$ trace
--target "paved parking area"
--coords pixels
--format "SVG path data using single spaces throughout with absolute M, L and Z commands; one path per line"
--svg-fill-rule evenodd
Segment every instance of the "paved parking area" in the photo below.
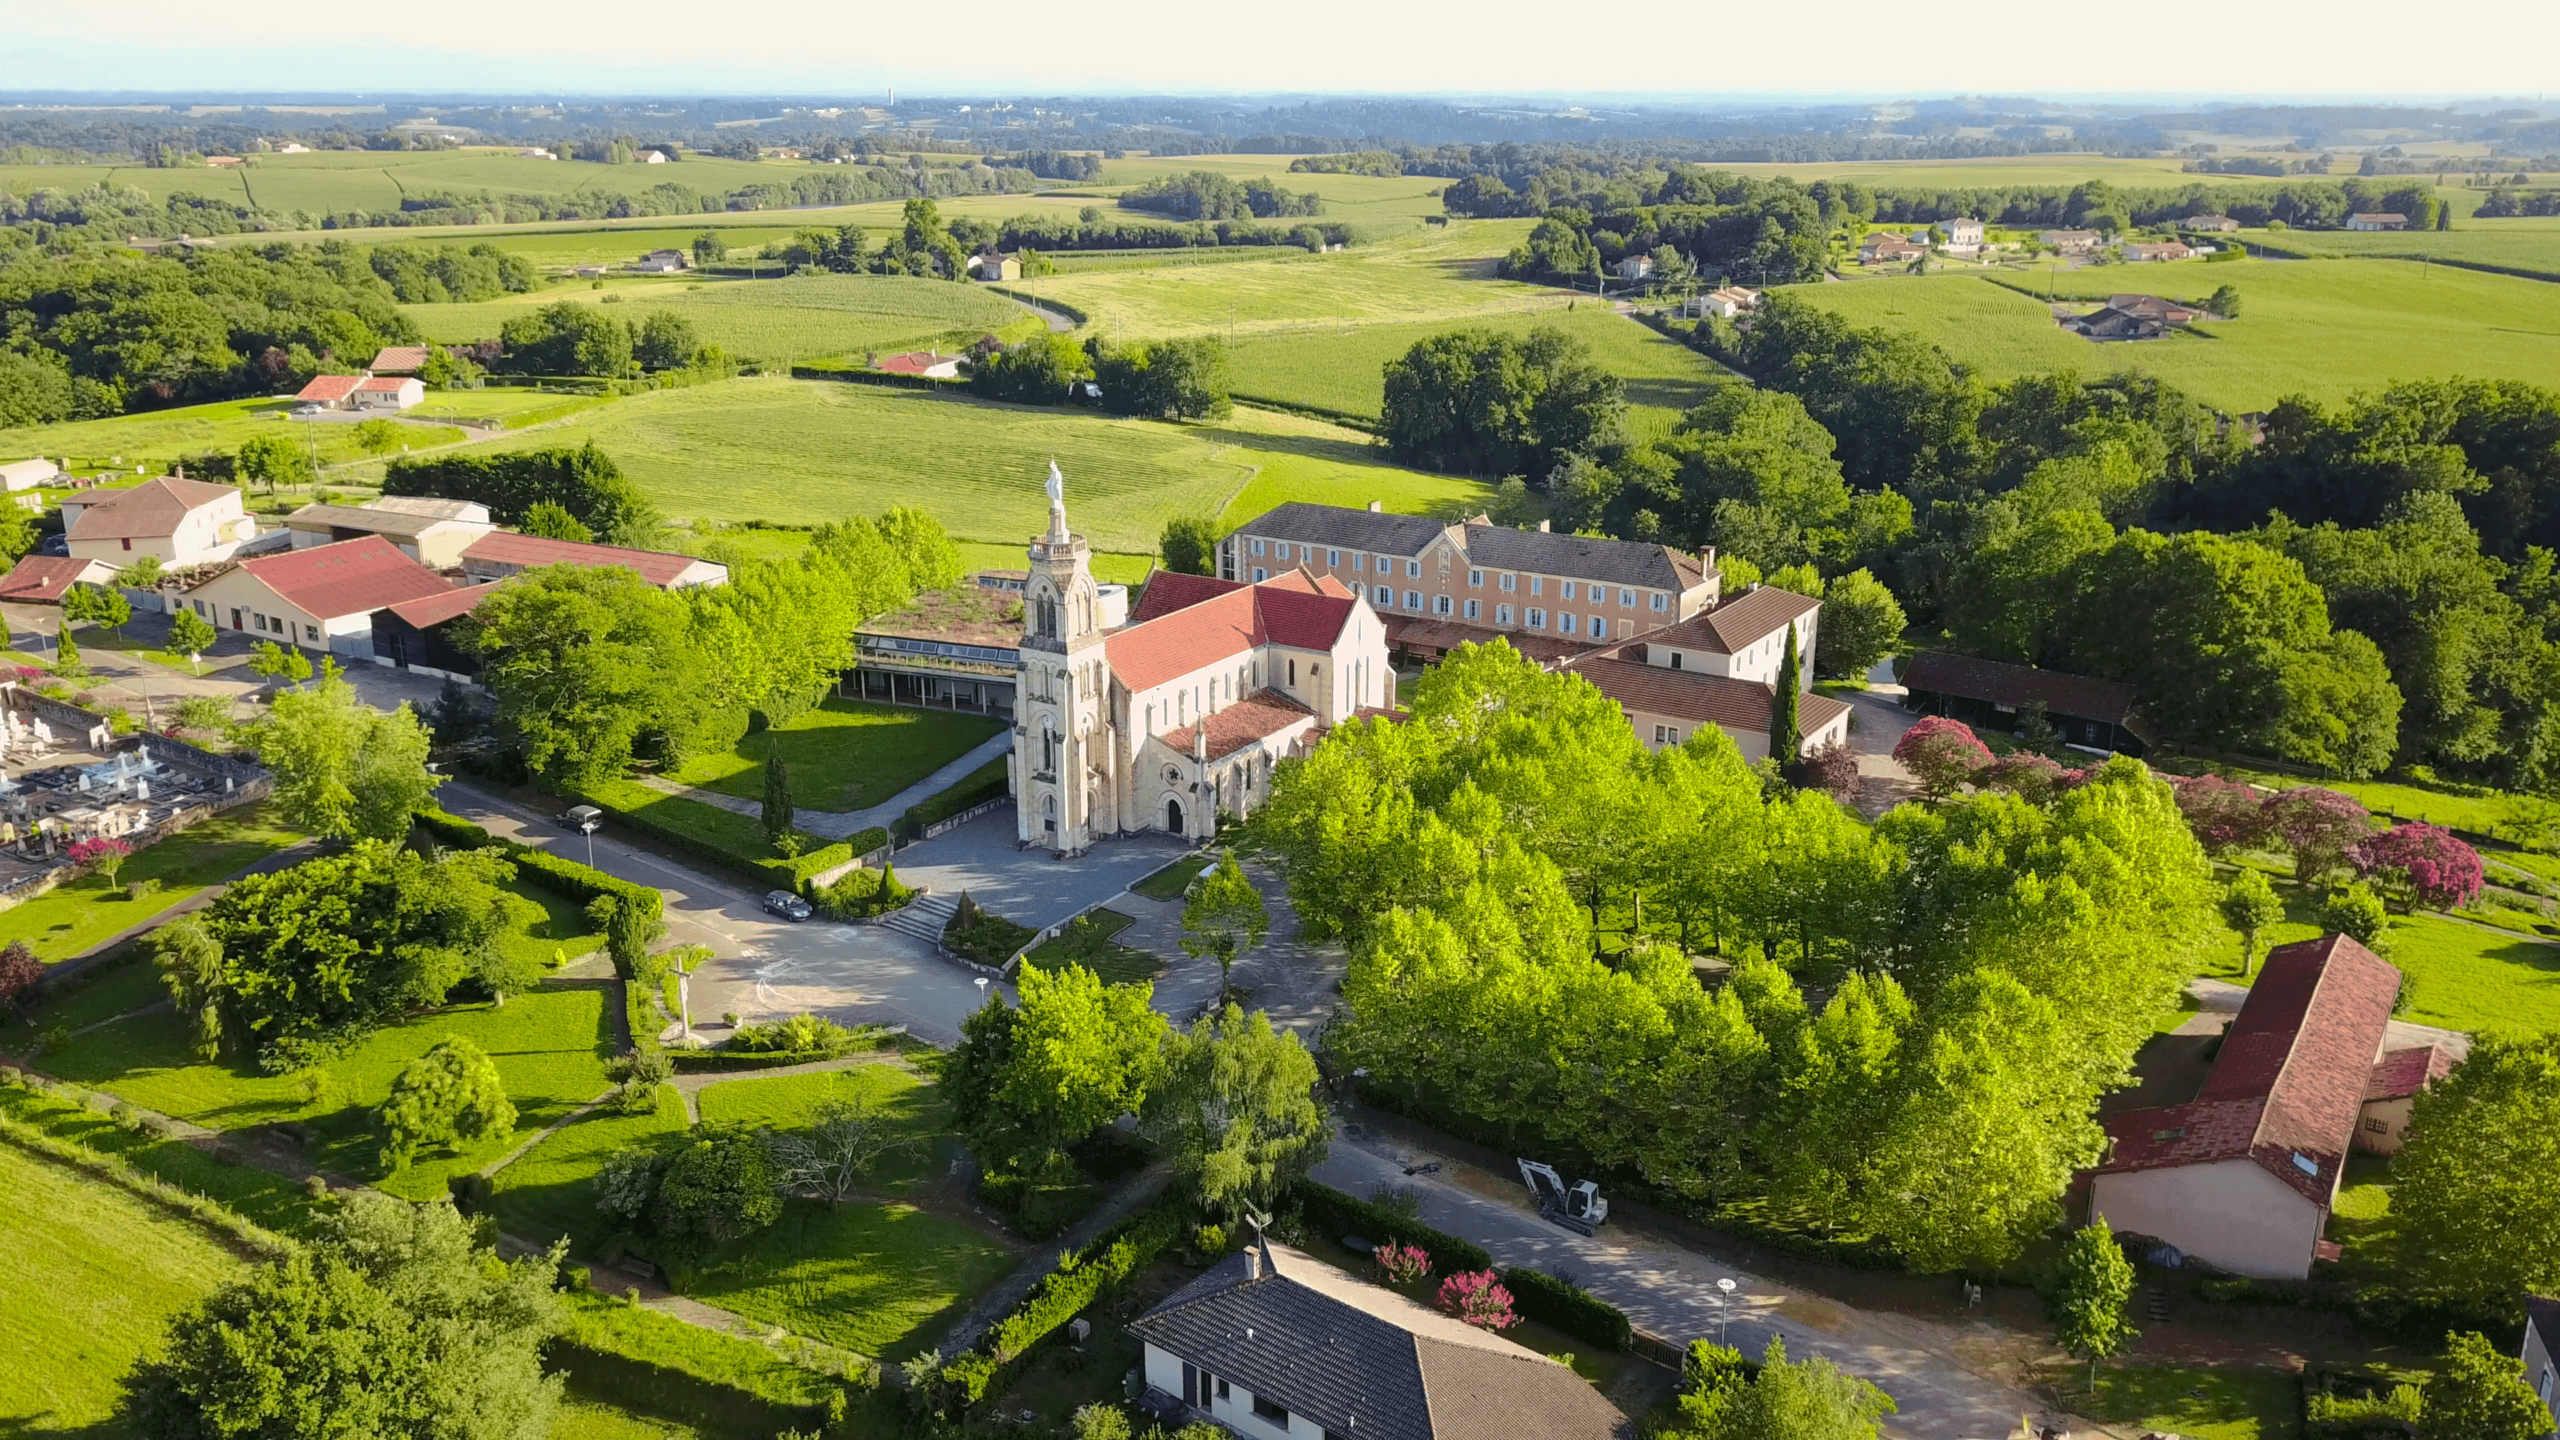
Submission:
M 897 878 L 911 886 L 923 886 L 955 899 L 964 890 L 983 908 L 1037 930 L 1062 922 L 1087 907 L 1111 901 L 1129 885 L 1187 853 L 1191 847 L 1172 837 L 1154 834 L 1105 841 L 1080 857 L 1061 861 L 1044 848 L 1017 849 L 1015 812 L 1008 806 L 898 853 L 894 861 Z

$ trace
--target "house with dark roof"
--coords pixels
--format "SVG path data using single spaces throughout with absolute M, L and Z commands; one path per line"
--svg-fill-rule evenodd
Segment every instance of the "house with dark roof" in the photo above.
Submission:
M 1412 658 L 1432 661 L 1461 643 L 1507 638 L 1529 650 L 1528 640 L 1556 642 L 1535 653 L 1555 660 L 1678 621 L 1716 603 L 1719 593 L 1713 553 L 1694 555 L 1657 544 L 1555 533 L 1542 523 L 1531 530 L 1495 526 L 1482 514 L 1457 523 L 1387 513 L 1375 501 L 1365 510 L 1292 501 L 1246 523 L 1219 543 L 1218 574 L 1227 580 L 1253 582 L 1301 568 L 1363 595 L 1386 625 L 1389 645 Z
M 1632 1422 L 1566 1365 L 1350 1275 L 1291 1247 L 1257 1240 L 1177 1291 L 1128 1326 L 1144 1347 L 1145 1406 L 1174 1426 L 1205 1419 L 1249 1440 L 1612 1440 L 1634 1433 Z
M 384 607 L 371 613 L 373 659 L 378 665 L 409 670 L 431 679 L 451 678 L 476 683 L 481 658 L 461 642 L 461 623 L 502 581 L 483 584 L 457 588 Z
M 563 564 L 592 568 L 630 568 L 655 587 L 670 591 L 697 585 L 724 585 L 729 577 L 726 565 L 671 552 L 655 552 L 494 530 L 478 536 L 460 551 L 460 565 L 469 584 L 501 580 L 528 570 Z
M 226 559 L 255 534 L 255 523 L 245 512 L 241 493 L 236 487 L 200 482 L 179 475 L 157 478 L 126 489 L 92 491 L 66 498 L 61 504 L 69 551 L 74 557 L 99 559 L 121 568 L 152 554 L 172 569 Z
M 1621 706 L 1640 741 L 1655 749 L 1684 743 L 1703 725 L 1713 724 L 1733 740 L 1747 759 L 1758 760 L 1771 754 L 1769 732 L 1788 632 L 1794 630 L 1798 647 L 1800 754 L 1846 741 L 1850 707 L 1837 699 L 1812 693 L 1813 659 L 1818 643 L 1819 600 L 1756 584 L 1752 589 L 1669 627 L 1567 660 L 1560 668 L 1579 674 Z
M 2560 1429 L 2560 1375 L 2555 1375 L 2555 1367 L 2560 1367 L 2560 1299 L 2529 1296 L 2525 1299 L 2527 1320 L 2521 1353 L 2525 1380 L 2553 1416 L 2556 1429 Z
M 99 560 L 29 554 L 20 558 L 5 576 L 0 576 L 0 602 L 47 604 L 59 604 L 74 585 L 84 583 L 104 586 L 112 582 L 117 567 Z
M 181 602 L 220 629 L 243 631 L 256 638 L 371 658 L 374 612 L 396 604 L 444 594 L 453 588 L 449 580 L 419 564 L 378 534 L 342 543 L 244 559 L 187 589 Z
M 2349 936 L 2332 935 L 2273 949 L 2221 1042 L 2210 1070 L 2192 1100 L 2107 1114 L 2108 1151 L 2090 1178 L 2090 1208 L 2118 1231 L 2154 1236 L 2227 1271 L 2260 1278 L 2306 1278 L 2314 1261 L 2337 1256 L 2324 1232 L 2348 1152 L 2356 1142 L 2377 1077 L 2402 974 Z
M 2024 711 L 2040 704 L 2061 742 L 2092 751 L 2142 756 L 2152 737 L 2136 711 L 2136 695 L 2131 686 L 2084 676 L 1942 652 L 1913 654 L 1903 672 L 1906 709 L 1961 720 L 1975 728 L 2014 732 Z
M 1363 592 L 1304 565 L 1254 581 L 1157 573 L 1122 623 L 1091 573 L 1089 546 L 1066 523 L 1062 478 L 1052 467 L 1050 529 L 1032 541 L 1017 650 L 1014 775 L 1020 842 L 1074 854 L 1111 835 L 1157 829 L 1192 840 L 1212 836 L 1222 814 L 1247 815 L 1267 797 L 1274 764 L 1304 751 L 1320 734 L 1367 711 L 1391 708 L 1395 691 L 1384 627 Z
M 2088 314 L 2062 317 L 2058 323 L 2067 331 L 2098 342 L 2154 340 L 2168 333 L 2166 323 L 2156 317 L 2129 313 L 2107 305 Z
M 2391 212 L 2352 213 L 2347 219 L 2345 228 L 2350 231 L 2395 231 L 2408 229 L 2409 221 L 2405 215 Z

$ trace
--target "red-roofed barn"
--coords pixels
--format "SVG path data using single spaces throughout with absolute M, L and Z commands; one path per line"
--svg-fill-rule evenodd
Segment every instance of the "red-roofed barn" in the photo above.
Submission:
M 410 559 L 380 535 L 369 535 L 348 542 L 246 559 L 188 590 L 184 603 L 218 628 L 246 632 L 255 637 L 371 658 L 372 613 L 390 606 L 451 591 L 450 581 Z
M 2274 949 L 2227 1032 L 2201 1089 L 2186 1103 L 2124 1111 L 2105 1118 L 2111 1148 L 2092 1180 L 2091 1205 L 2115 1230 L 2155 1236 L 2226 1270 L 2263 1278 L 2304 1278 L 2315 1260 L 2335 1253 L 2324 1231 L 2347 1154 L 2368 1116 L 2368 1096 L 2391 1091 L 2403 1100 L 2437 1071 L 2434 1051 L 2383 1053 L 2402 974 L 2349 936 L 2332 935 Z

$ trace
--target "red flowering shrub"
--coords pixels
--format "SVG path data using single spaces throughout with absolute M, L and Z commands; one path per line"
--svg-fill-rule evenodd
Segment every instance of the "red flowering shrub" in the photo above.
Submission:
M 2021 751 L 1998 759 L 1974 776 L 1976 785 L 2010 791 L 2033 805 L 2047 803 L 2064 789 L 2064 778 L 2069 772 L 2047 756 Z
M 2478 897 L 2484 880 L 2482 863 L 2474 849 L 2441 827 L 2411 822 L 2358 842 L 2348 854 L 2360 877 L 2402 892 L 2411 905 L 2446 911 L 2469 903 Z
M 23 939 L 10 941 L 0 952 L 0 1010 L 18 1010 L 32 1001 L 42 981 L 46 968 Z
M 1992 755 L 1966 724 L 1944 717 L 1924 717 L 1899 739 L 1891 755 L 1908 769 L 1932 798 L 1942 798 L 1995 762 Z
M 2177 806 L 2197 839 L 2208 852 L 2217 855 L 2264 845 L 2275 832 L 2275 816 L 2270 812 L 2268 798 L 2247 784 L 2209 775 L 2172 779 Z
M 1443 1281 L 1438 1293 L 1439 1307 L 1467 1324 L 1490 1330 L 1500 1330 L 1519 1323 L 1513 1308 L 1513 1297 L 1491 1270 L 1453 1274 Z
M 1429 1268 L 1429 1255 L 1418 1246 L 1402 1246 L 1390 1241 L 1377 1246 L 1373 1254 L 1387 1285 L 1399 1286 L 1417 1283 L 1427 1276 Z
M 2318 787 L 2304 786 L 2280 792 L 2265 802 L 2273 832 L 2294 856 L 2297 880 L 2307 884 L 2347 863 L 2351 850 L 2372 834 L 2371 816 L 2363 806 L 2348 796 Z
M 122 840 L 109 837 L 99 837 L 77 842 L 69 847 L 67 855 L 74 863 L 92 867 L 104 874 L 109 884 L 113 885 L 120 867 L 133 852 L 131 846 Z

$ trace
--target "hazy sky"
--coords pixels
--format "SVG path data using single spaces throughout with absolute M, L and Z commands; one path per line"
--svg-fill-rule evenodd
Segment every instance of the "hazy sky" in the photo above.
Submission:
M 1512 92 L 1940 96 L 1957 93 L 2440 97 L 2560 94 L 2549 57 L 2560 44 L 2560 7 L 2549 0 L 2442 0 L 2419 7 L 2379 0 L 2263 0 L 2143 9 L 2119 3 L 2037 7 L 1929 6 L 1607 5 L 1316 0 L 1246 6 L 1230 0 L 1085 0 L 1075 3 L 776 0 L 736 8 L 668 0 L 528 4 L 518 0 L 406 0 L 398 5 L 234 6 L 191 0 L 7 0 L 0 50 L 10 85 L 41 89 L 540 91 L 870 95 L 893 85 L 915 92 L 1088 94 L 1187 91 Z M 1587 40 L 1556 18 L 1586 16 Z

